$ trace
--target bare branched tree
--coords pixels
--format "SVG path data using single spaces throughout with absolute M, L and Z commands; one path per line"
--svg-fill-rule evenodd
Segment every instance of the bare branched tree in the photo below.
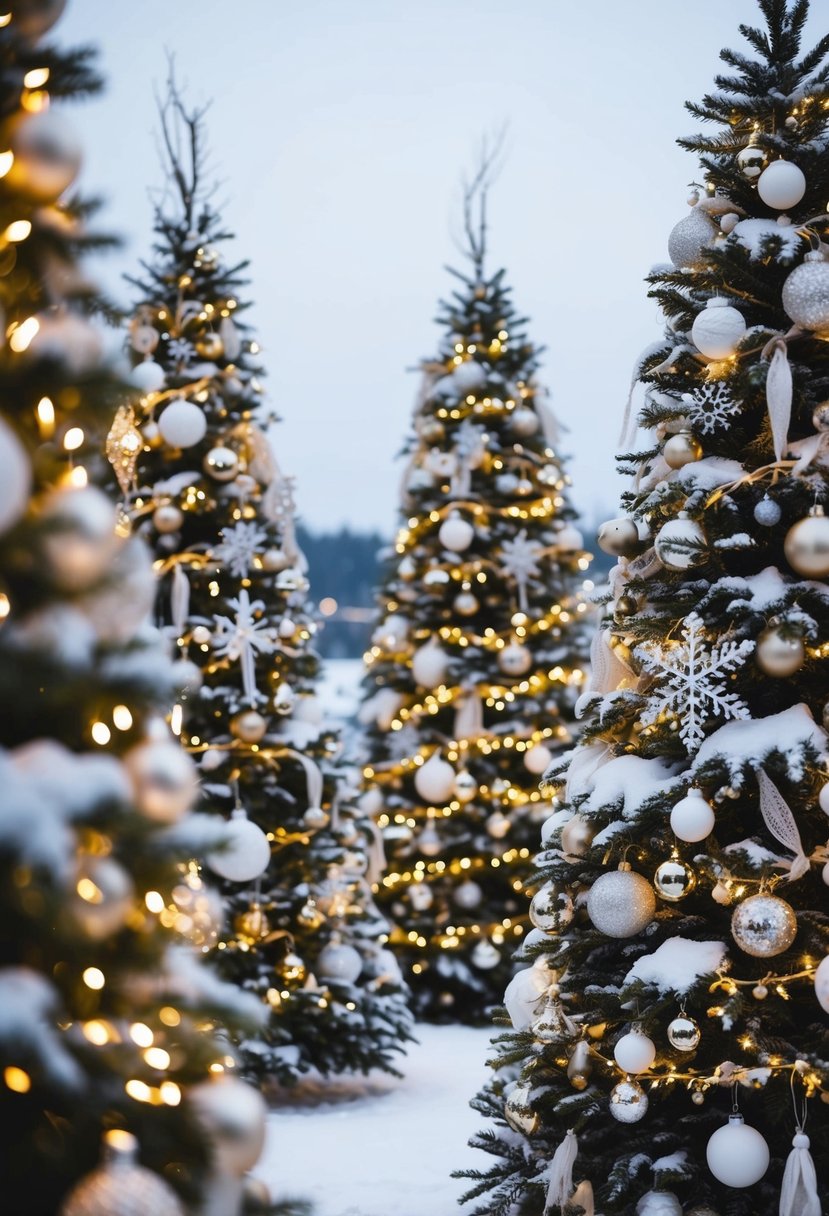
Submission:
M 481 276 L 486 250 L 487 214 L 487 202 L 489 190 L 501 171 L 507 134 L 506 124 L 493 136 L 482 136 L 477 166 L 474 176 L 462 179 L 463 218 L 464 240 L 456 239 L 456 243 L 465 257 L 472 261 L 477 278 Z

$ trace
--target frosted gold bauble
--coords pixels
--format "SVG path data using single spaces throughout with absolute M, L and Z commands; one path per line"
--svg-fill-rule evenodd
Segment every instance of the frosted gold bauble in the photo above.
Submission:
M 256 744 L 263 738 L 267 728 L 267 721 L 257 710 L 246 710 L 234 717 L 230 724 L 231 733 L 242 742 L 249 744 Z
M 214 479 L 221 482 L 226 482 L 235 478 L 240 469 L 240 461 L 236 452 L 226 446 L 218 446 L 211 449 L 205 456 L 203 462 L 203 470 Z
M 784 678 L 793 674 L 801 668 L 805 660 L 805 648 L 802 639 L 798 637 L 783 636 L 776 627 L 769 627 L 759 637 L 756 649 L 756 662 L 762 671 L 775 678 Z
M 810 511 L 808 516 L 798 521 L 789 529 L 784 542 L 784 550 L 787 561 L 796 572 L 810 578 L 825 578 L 829 573 L 829 521 L 822 506 L 816 505 Z
M 195 346 L 196 350 L 201 357 L 210 361 L 214 361 L 221 358 L 224 354 L 224 344 L 220 335 L 212 332 L 208 332 L 195 341 Z
M 663 451 L 663 456 L 669 467 L 675 470 L 681 469 L 690 463 L 697 461 L 702 457 L 703 451 L 701 444 L 689 431 L 681 431 L 667 439 Z

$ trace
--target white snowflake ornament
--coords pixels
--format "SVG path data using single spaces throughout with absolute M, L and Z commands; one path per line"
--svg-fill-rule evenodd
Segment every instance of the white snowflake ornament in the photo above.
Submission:
M 222 543 L 214 548 L 213 554 L 214 558 L 226 565 L 230 573 L 239 578 L 247 576 L 252 566 L 255 555 L 267 546 L 267 533 L 255 523 L 240 522 L 231 527 L 227 527 L 221 530 Z
M 264 603 L 260 600 L 251 602 L 247 589 L 241 589 L 238 598 L 229 600 L 229 606 L 236 611 L 235 619 L 219 614 L 214 615 L 215 627 L 213 636 L 214 654 L 220 658 L 224 657 L 240 663 L 244 693 L 250 705 L 265 699 L 256 689 L 255 662 L 257 653 L 265 654 L 274 652 L 275 644 L 268 633 L 269 621 L 264 615 L 258 618 L 255 613 L 264 611 Z
M 728 383 L 724 381 L 706 381 L 697 386 L 692 393 L 684 394 L 682 400 L 686 407 L 686 416 L 694 431 L 707 436 L 718 429 L 728 429 L 732 418 L 740 412 L 740 404 L 734 397 Z

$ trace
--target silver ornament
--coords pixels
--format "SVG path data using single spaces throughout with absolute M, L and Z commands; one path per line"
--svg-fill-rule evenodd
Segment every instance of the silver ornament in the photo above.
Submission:
M 483 896 L 482 890 L 478 884 L 471 880 L 467 880 L 459 885 L 454 891 L 452 897 L 454 903 L 459 907 L 466 910 L 470 910 L 479 906 Z
M 211 449 L 205 456 L 203 462 L 203 468 L 206 473 L 217 481 L 224 482 L 232 480 L 239 473 L 240 465 L 238 455 L 230 448 L 223 446 L 218 446 Z
M 648 1110 L 648 1098 L 643 1088 L 635 1081 L 627 1079 L 618 1083 L 611 1091 L 609 1101 L 610 1111 L 614 1118 L 623 1123 L 634 1123 L 642 1119 Z
M 497 652 L 497 661 L 499 669 L 505 674 L 511 677 L 515 677 L 525 674 L 532 665 L 532 653 L 524 644 L 513 642 Z
M 679 513 L 675 519 L 669 520 L 662 526 L 655 538 L 654 547 L 657 557 L 667 569 L 675 571 L 684 571 L 706 561 L 705 538 L 702 528 L 683 511 Z
M 767 494 L 755 505 L 753 514 L 755 519 L 761 526 L 768 527 L 774 527 L 780 520 L 782 513 L 780 506 Z
M 570 1056 L 567 1067 L 567 1075 L 573 1088 L 580 1091 L 586 1089 L 592 1070 L 592 1063 L 589 1044 L 585 1039 L 581 1039 L 576 1044 Z
M 571 856 L 583 856 L 587 851 L 595 834 L 595 830 L 591 823 L 580 815 L 576 814 L 564 824 L 561 830 L 561 847 L 564 853 Z
M 453 605 L 454 609 L 462 616 L 473 616 L 479 609 L 480 605 L 478 599 L 471 592 L 465 591 L 458 594 L 455 598 Z
M 494 839 L 503 839 L 509 832 L 511 825 L 510 819 L 500 811 L 495 811 L 487 818 L 486 825 L 488 834 Z
M 178 530 L 182 525 L 184 518 L 182 511 L 173 503 L 161 504 L 153 513 L 152 520 L 154 528 L 161 534 L 169 534 Z
M 472 800 L 478 792 L 478 781 L 466 770 L 462 770 L 454 777 L 453 792 L 458 801 L 462 803 L 466 803 Z
M 267 720 L 256 710 L 247 710 L 235 716 L 231 721 L 230 725 L 231 733 L 242 742 L 249 744 L 259 743 L 264 736 L 267 728 Z
M 690 431 L 684 430 L 672 435 L 666 442 L 663 449 L 663 457 L 670 468 L 676 470 L 701 459 L 703 452 L 702 446 Z
M 626 938 L 639 934 L 652 920 L 656 910 L 656 898 L 652 885 L 641 875 L 633 871 L 628 863 L 623 862 L 617 870 L 604 873 L 593 884 L 588 894 L 587 903 L 588 916 L 597 930 L 612 938 Z
M 264 1099 L 256 1089 L 226 1072 L 212 1075 L 210 1080 L 191 1088 L 188 1095 L 190 1105 L 204 1128 L 211 1147 L 214 1164 L 221 1172 L 240 1178 L 255 1165 L 260 1156 L 264 1145 L 267 1110 Z
M 534 410 L 526 406 L 522 406 L 515 409 L 509 416 L 509 427 L 516 434 L 522 437 L 529 437 L 533 435 L 540 429 L 540 419 Z
M 704 265 L 704 252 L 718 232 L 717 226 L 706 212 L 695 206 L 692 211 L 675 225 L 669 236 L 668 249 L 670 259 L 677 268 L 699 269 Z
M 738 167 L 743 177 L 752 182 L 756 181 L 768 164 L 768 156 L 765 150 L 754 145 L 750 144 L 738 151 L 736 158 Z
M 119 1129 L 106 1133 L 102 1164 L 79 1181 L 63 1202 L 58 1216 L 145 1216 L 148 1212 L 155 1216 L 184 1216 L 184 1210 L 176 1194 L 158 1174 L 140 1165 L 137 1159 L 137 1140 L 129 1133 Z
M 545 932 L 556 933 L 567 927 L 573 919 L 574 907 L 572 897 L 565 891 L 560 891 L 551 883 L 547 883 L 536 892 L 530 904 L 529 917 L 535 927 Z
M 501 960 L 501 953 L 488 938 L 477 942 L 471 953 L 470 958 L 473 965 L 482 970 L 490 970 L 498 965 Z
M 693 891 L 696 885 L 696 876 L 690 865 L 679 857 L 675 856 L 660 863 L 655 872 L 654 879 L 654 885 L 659 896 L 667 902 L 677 902 L 683 899 Z
M 787 561 L 796 572 L 810 578 L 824 578 L 829 572 L 829 519 L 825 515 L 823 507 L 815 504 L 811 509 L 807 517 L 798 521 L 789 529 L 784 542 L 784 550 Z
M 829 264 L 818 251 L 813 251 L 806 254 L 804 261 L 790 272 L 782 288 L 782 303 L 787 314 L 798 327 L 804 330 L 821 334 L 829 332 Z
M 672 1046 L 678 1050 L 686 1052 L 694 1050 L 698 1045 L 701 1039 L 701 1031 L 695 1020 L 682 1012 L 669 1023 L 667 1030 L 667 1037 Z
M 610 556 L 616 556 L 631 557 L 639 547 L 639 536 L 637 526 L 633 520 L 626 518 L 618 518 L 607 521 L 600 526 L 597 533 L 597 541 L 600 548 Z
M 797 672 L 805 661 L 805 648 L 802 639 L 798 637 L 784 636 L 777 627 L 772 626 L 763 631 L 758 640 L 756 650 L 756 661 L 761 670 L 766 674 L 776 678 L 784 678 Z
M 746 953 L 754 957 L 763 958 L 773 957 L 784 952 L 792 945 L 797 933 L 797 921 L 792 907 L 779 897 L 767 894 L 757 894 L 746 899 L 737 906 L 732 914 L 731 931 L 737 945 Z

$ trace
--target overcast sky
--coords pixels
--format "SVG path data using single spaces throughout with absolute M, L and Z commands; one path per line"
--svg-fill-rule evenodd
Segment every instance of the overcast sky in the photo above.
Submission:
M 100 47 L 109 90 L 76 111 L 87 149 L 83 184 L 109 198 L 108 222 L 129 240 L 109 272 L 112 281 L 147 251 L 152 214 L 147 188 L 161 182 L 155 140 L 154 88 L 165 81 L 165 49 L 172 50 L 193 103 L 213 99 L 209 120 L 213 159 L 223 183 L 227 223 L 237 234 L 238 255 L 252 259 L 252 314 L 264 350 L 271 398 L 283 418 L 278 447 L 283 468 L 297 476 L 299 511 L 309 525 L 393 528 L 399 467 L 393 462 L 408 424 L 417 378 L 405 370 L 435 350 L 435 302 L 451 286 L 443 264 L 459 260 L 453 241 L 459 214 L 459 178 L 472 165 L 481 135 L 509 122 L 509 159 L 491 195 L 490 266 L 506 266 L 517 306 L 532 317 L 530 336 L 547 347 L 543 372 L 567 434 L 576 503 L 590 515 L 613 512 L 620 486 L 612 459 L 632 367 L 639 351 L 659 335 L 656 311 L 641 280 L 653 263 L 666 260 L 667 233 L 683 215 L 697 164 L 673 142 L 696 127 L 682 105 L 710 88 L 722 45 L 741 45 L 737 24 L 760 16 L 753 0 L 428 0 L 72 0 L 57 30 L 65 43 L 94 40 Z M 819 31 L 821 4 L 814 4 L 810 31 Z

